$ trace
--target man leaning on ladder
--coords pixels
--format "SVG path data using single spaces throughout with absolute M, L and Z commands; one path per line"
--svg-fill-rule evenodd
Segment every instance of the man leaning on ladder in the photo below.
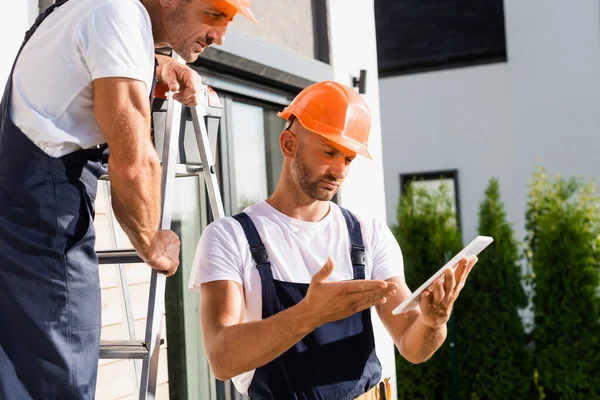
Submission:
M 94 399 L 99 354 L 101 319 L 100 290 L 93 223 L 94 207 L 98 178 L 109 170 L 114 213 L 141 258 L 151 267 L 167 275 L 175 273 L 179 263 L 179 240 L 173 231 L 159 229 L 161 167 L 150 137 L 150 97 L 154 84 L 153 74 L 177 93 L 172 97 L 186 105 L 196 105 L 201 84 L 195 71 L 166 57 L 159 57 L 155 66 L 154 47 L 171 46 L 185 61 L 194 62 L 202 50 L 213 43 L 221 44 L 230 21 L 238 11 L 254 21 L 248 0 L 60 0 L 40 15 L 26 36 L 8 80 L 0 108 L 0 328 L 0 399 Z
M 399 315 L 392 315 L 391 311 L 411 294 L 403 278 L 403 263 L 400 248 L 387 226 L 381 222 L 360 218 L 330 201 L 342 184 L 356 155 L 372 158 L 367 150 L 371 119 L 367 104 L 352 88 L 334 82 L 321 82 L 305 88 L 279 116 L 289 121 L 280 136 L 280 147 L 284 157 L 282 172 L 276 188 L 270 198 L 251 206 L 236 216 L 217 220 L 207 227 L 199 241 L 190 288 L 200 291 L 202 327 L 207 356 L 214 375 L 220 379 L 232 379 L 237 389 L 254 399 L 323 399 L 327 400 L 366 399 L 385 399 L 389 392 L 381 382 L 381 366 L 376 355 L 370 308 L 374 306 L 401 354 L 412 363 L 424 362 L 441 346 L 446 336 L 446 325 L 454 302 L 476 260 L 464 259 L 429 288 L 421 298 L 419 308 Z

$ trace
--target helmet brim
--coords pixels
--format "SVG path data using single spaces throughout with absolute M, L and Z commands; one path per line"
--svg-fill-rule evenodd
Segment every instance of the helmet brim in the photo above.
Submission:
M 251 21 L 255 23 L 259 23 L 258 22 L 256 18 L 250 8 L 237 3 L 236 1 L 232 1 L 231 3 L 237 8 L 238 12 L 239 13 L 243 15 Z
M 365 157 L 371 160 L 373 159 L 367 149 L 363 146 L 350 139 L 337 135 L 331 135 L 323 134 L 315 132 L 321 136 L 335 143 L 348 150 L 352 151 Z

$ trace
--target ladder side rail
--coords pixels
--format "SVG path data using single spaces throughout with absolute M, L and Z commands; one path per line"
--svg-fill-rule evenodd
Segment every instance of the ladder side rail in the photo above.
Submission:
M 160 347 L 162 316 L 165 307 L 164 303 L 166 276 L 157 272 L 156 270 L 151 270 L 151 277 L 146 326 L 145 341 L 148 347 L 149 357 L 143 361 L 142 374 L 140 385 L 140 400 L 154 400 L 156 395 L 156 389 Z M 173 99 L 173 92 L 168 93 L 167 115 L 165 127 L 165 134 L 163 146 L 161 192 L 161 214 L 160 229 L 170 229 L 171 225 L 178 147 L 182 108 L 181 104 Z

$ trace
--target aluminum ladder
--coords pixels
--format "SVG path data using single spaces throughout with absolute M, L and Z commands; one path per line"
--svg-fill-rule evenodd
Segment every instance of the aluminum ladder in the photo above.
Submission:
M 162 146 L 161 212 L 160 229 L 171 229 L 172 208 L 175 182 L 177 176 L 203 175 L 209 199 L 209 203 L 214 220 L 224 217 L 224 208 L 217 178 L 213 154 L 216 150 L 216 141 L 220 119 L 223 113 L 223 107 L 216 93 L 209 87 L 202 93 L 199 103 L 196 107 L 189 108 L 199 152 L 201 164 L 187 164 L 184 145 L 185 123 L 181 123 L 183 106 L 172 98 L 173 93 L 168 91 L 165 110 L 162 105 L 159 111 L 166 111 L 166 120 Z M 131 340 L 133 321 L 129 311 L 130 340 L 101 341 L 100 350 L 100 359 L 123 359 L 142 360 L 141 369 L 138 362 L 134 364 L 139 383 L 139 400 L 151 400 L 156 398 L 157 377 L 160 345 L 165 341 L 161 337 L 162 316 L 165 306 L 164 302 L 166 277 L 152 269 L 151 274 L 148 306 L 144 341 Z M 125 264 L 138 263 L 143 262 L 134 249 L 129 250 L 97 251 L 100 264 L 118 264 L 124 293 L 125 307 L 130 307 L 128 291 L 124 271 Z M 180 57 L 174 53 L 173 57 L 178 62 L 182 62 Z M 112 212 L 109 202 L 106 207 Z M 111 214 L 108 221 L 113 221 Z

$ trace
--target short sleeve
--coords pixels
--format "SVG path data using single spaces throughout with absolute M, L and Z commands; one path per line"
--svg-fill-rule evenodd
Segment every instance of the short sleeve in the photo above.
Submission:
M 239 247 L 235 238 L 234 225 L 225 219 L 214 222 L 207 227 L 200 238 L 196 251 L 189 284 L 189 289 L 199 291 L 201 284 L 208 282 L 220 280 L 229 280 L 237 282 L 243 285 L 243 269 L 242 260 Z
M 403 280 L 405 279 L 402 253 L 399 245 L 396 239 L 387 225 L 375 219 L 372 223 L 372 254 L 373 264 L 372 279 L 381 280 L 385 280 L 394 277 L 399 277 Z
M 79 31 L 79 45 L 82 55 L 91 75 L 92 80 L 109 77 L 123 77 L 139 80 L 151 85 L 154 70 L 153 58 L 154 48 L 150 21 L 146 11 L 139 2 L 129 1 L 113 1 L 99 7 L 82 19 Z

